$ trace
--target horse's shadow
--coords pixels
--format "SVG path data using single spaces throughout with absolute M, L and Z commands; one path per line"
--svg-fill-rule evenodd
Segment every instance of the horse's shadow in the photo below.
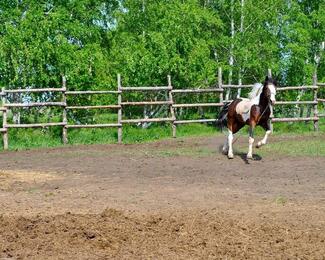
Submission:
M 243 152 L 239 151 L 235 149 L 234 148 L 234 152 L 233 150 L 235 156 L 239 156 L 245 163 L 246 164 L 250 164 L 250 161 L 261 161 L 263 159 L 260 155 L 256 154 L 253 154 L 253 159 L 247 159 L 247 154 Z M 227 157 L 228 156 L 224 154 L 222 150 L 223 145 L 220 145 L 219 148 L 219 152 L 225 156 Z
M 253 154 L 253 158 L 251 159 L 247 159 L 247 154 L 242 152 L 234 151 L 234 154 L 238 156 L 240 156 L 240 157 L 245 163 L 246 164 L 250 164 L 251 161 L 261 161 L 262 159 L 262 157 L 261 156 L 257 154 Z

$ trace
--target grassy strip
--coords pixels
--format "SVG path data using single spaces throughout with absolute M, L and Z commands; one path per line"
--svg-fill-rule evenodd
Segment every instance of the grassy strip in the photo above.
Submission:
M 265 146 L 260 149 L 254 149 L 254 154 L 255 154 L 261 157 L 276 156 L 287 156 L 298 157 L 303 156 L 316 157 L 320 157 L 325 156 L 325 134 L 306 134 L 300 135 L 293 134 L 289 135 L 287 133 L 284 137 L 279 140 L 278 136 L 276 142 L 271 141 Z M 198 157 L 202 157 L 215 156 L 217 150 L 206 147 L 198 147 L 185 147 L 176 148 L 165 150 L 159 150 L 154 152 L 154 154 L 159 156 L 166 157 L 185 156 Z M 234 145 L 235 153 L 247 154 L 248 144 L 242 145 L 244 144 L 238 145 L 238 143 Z M 256 138 L 256 141 L 260 140 L 260 138 Z
M 9 136 L 9 148 L 12 150 L 21 150 L 40 147 L 53 147 L 62 146 L 61 136 L 62 134 L 62 127 L 55 127 L 50 129 L 10 129 Z M 170 125 L 163 125 L 155 124 L 146 129 L 135 126 L 127 126 L 123 127 L 123 143 L 129 144 L 132 143 L 141 143 L 164 139 L 171 138 L 172 133 Z M 75 145 L 76 144 L 108 144 L 117 142 L 117 128 L 108 128 L 106 129 L 69 129 L 68 134 L 69 144 Z M 209 136 L 220 133 L 215 127 L 201 124 L 195 124 L 191 125 L 183 125 L 178 127 L 177 132 L 177 137 L 196 136 Z
M 10 129 L 9 134 L 9 146 L 11 150 L 20 150 L 41 147 L 53 147 L 62 146 L 61 138 L 62 132 L 61 126 L 48 129 Z M 148 142 L 156 140 L 166 139 L 171 137 L 171 125 L 154 124 L 146 129 L 135 126 L 127 126 L 123 127 L 123 142 L 128 144 L 133 143 L 139 143 Z M 107 128 L 109 129 L 69 129 L 68 134 L 70 144 L 100 144 L 117 143 L 117 129 Z M 315 134 L 312 123 L 302 123 L 278 123 L 274 125 L 274 135 L 279 136 L 288 136 L 294 134 L 309 136 Z M 222 133 L 212 125 L 198 124 L 190 124 L 188 125 L 181 125 L 177 127 L 177 137 L 203 136 L 222 135 Z M 320 120 L 320 133 L 325 133 L 325 119 Z M 259 127 L 256 130 L 256 136 L 259 137 L 264 134 L 264 130 Z M 239 135 L 247 135 L 248 131 L 247 126 L 240 131 Z M 313 152 L 313 154 L 320 154 L 317 152 Z M 320 141 L 319 139 L 315 144 Z
M 309 156 L 313 157 L 320 156 L 325 156 L 325 135 L 321 136 L 315 137 L 314 138 L 305 140 L 298 140 L 282 141 L 274 143 L 270 143 L 270 144 L 262 148 L 258 153 L 262 156 L 270 154 L 274 154 L 292 156 Z

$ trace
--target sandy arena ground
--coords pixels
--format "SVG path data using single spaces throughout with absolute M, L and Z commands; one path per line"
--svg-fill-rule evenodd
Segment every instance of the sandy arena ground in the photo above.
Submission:
M 248 163 L 244 159 L 244 154 L 237 153 L 231 162 L 218 151 L 224 139 L 220 137 L 207 137 L 170 140 L 138 145 L 97 145 L 33 150 L 18 152 L 1 152 L 0 157 L 0 259 L 248 259 L 325 259 L 325 157 L 291 157 L 275 154 L 258 157 Z M 247 140 L 242 137 L 235 146 L 246 144 Z M 271 138 L 271 142 L 278 142 L 277 138 Z

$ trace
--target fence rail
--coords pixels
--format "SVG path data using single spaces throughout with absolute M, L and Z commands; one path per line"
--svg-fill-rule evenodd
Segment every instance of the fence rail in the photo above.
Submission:
M 314 85 L 312 86 L 293 86 L 283 87 L 277 88 L 277 91 L 281 91 L 296 90 L 304 90 L 308 89 L 317 90 L 318 88 L 319 87 Z
M 63 122 L 54 122 L 52 123 L 45 123 L 29 124 L 7 124 L 3 126 L 6 128 L 41 128 L 55 126 L 64 126 L 67 124 Z
M 225 91 L 221 88 L 208 88 L 206 89 L 176 89 L 172 90 L 172 93 L 199 93 L 216 92 L 221 92 Z
M 57 126 L 62 127 L 62 139 L 64 144 L 68 143 L 68 129 L 79 128 L 117 128 L 118 132 L 118 143 L 122 143 L 123 125 L 127 124 L 152 123 L 170 122 L 172 129 L 172 136 L 176 138 L 177 129 L 177 125 L 195 123 L 213 123 L 218 120 L 211 118 L 190 119 L 188 120 L 178 118 L 177 111 L 184 108 L 217 107 L 222 107 L 226 102 L 230 102 L 229 95 L 232 88 L 237 92 L 237 98 L 241 93 L 241 89 L 252 88 L 253 84 L 242 85 L 240 80 L 238 85 L 232 84 L 223 84 L 222 79 L 222 71 L 219 67 L 217 87 L 201 88 L 174 89 L 172 85 L 170 76 L 167 77 L 168 85 L 164 86 L 128 87 L 123 87 L 121 81 L 121 75 L 117 76 L 117 90 L 67 90 L 66 81 L 65 77 L 62 78 L 62 88 L 18 89 L 8 89 L 2 88 L 0 94 L 2 101 L 2 107 L 0 107 L 0 112 L 2 112 L 3 124 L 0 130 L 3 137 L 3 143 L 4 149 L 8 149 L 8 133 L 10 128 L 40 128 Z M 313 100 L 299 101 L 280 100 L 276 102 L 275 106 L 290 105 L 308 105 L 313 107 L 313 116 L 287 118 L 279 117 L 273 117 L 271 112 L 271 123 L 286 122 L 313 121 L 315 130 L 318 130 L 318 119 L 325 116 L 325 114 L 318 114 L 317 105 L 320 103 L 325 103 L 325 98 L 317 96 L 319 88 L 325 87 L 325 83 L 318 83 L 314 75 L 313 81 L 313 85 L 279 87 L 276 91 L 313 91 Z M 62 122 L 55 122 L 24 124 L 9 124 L 7 121 L 8 111 L 13 108 L 51 107 L 54 106 L 62 109 Z M 92 110 L 94 109 L 112 109 L 117 111 L 117 118 L 116 122 L 107 122 L 95 124 L 73 124 L 69 122 L 68 110 Z M 123 118 L 123 109 L 127 106 L 167 106 L 168 117 L 148 118 Z M 9 103 L 8 100 L 11 94 L 18 94 L 45 93 L 43 92 L 60 93 L 62 96 L 61 102 L 35 102 Z M 78 95 L 115 95 L 116 99 L 116 104 L 82 105 L 76 105 L 67 103 L 67 97 Z M 203 103 L 179 103 L 175 102 L 175 96 L 185 94 L 206 94 L 204 93 L 219 94 L 216 98 L 217 102 Z M 123 101 L 123 95 L 129 92 L 149 92 L 166 92 L 166 100 L 133 101 L 131 100 Z
M 319 117 L 301 117 L 299 118 L 274 118 L 273 117 L 272 122 L 292 122 L 309 121 L 318 121 L 319 119 Z
M 4 90 L 5 95 L 6 94 L 11 93 L 32 93 L 49 92 L 61 92 L 65 90 L 62 88 L 40 88 L 38 89 L 20 89 L 8 90 Z
M 2 105 L 6 108 L 8 108 L 27 107 L 32 107 L 49 106 L 66 106 L 66 103 L 64 102 L 36 102 L 34 103 L 6 103 Z
M 112 123 L 110 124 L 85 124 L 73 125 L 69 125 L 65 124 L 65 127 L 68 128 L 103 128 L 114 127 L 118 127 L 122 125 L 120 124 L 116 124 Z
M 232 88 L 236 89 L 241 88 L 251 88 L 255 85 L 252 84 L 248 85 L 243 85 L 239 84 L 237 85 L 233 85 L 227 84 L 229 85 L 222 85 L 222 88 Z
M 65 91 L 66 95 L 76 95 L 85 94 L 89 95 L 102 94 L 118 94 L 121 92 L 117 91 Z
M 87 110 L 90 109 L 117 109 L 122 107 L 119 105 L 97 105 L 95 106 L 66 106 L 66 109 L 74 110 L 83 109 Z

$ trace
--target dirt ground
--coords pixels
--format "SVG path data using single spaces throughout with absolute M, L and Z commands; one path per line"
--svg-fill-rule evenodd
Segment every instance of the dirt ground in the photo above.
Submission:
M 218 151 L 224 139 L 220 137 L 206 137 L 169 140 L 147 144 L 131 145 L 97 145 L 33 150 L 17 152 L 1 152 L 0 157 L 0 259 L 248 259 L 325 259 L 325 157 L 290 157 L 279 154 L 265 155 L 247 163 L 243 154 L 237 152 L 234 160 L 229 160 Z M 247 140 L 243 137 L 235 146 L 246 144 Z M 277 142 L 279 138 L 272 138 L 270 142 Z

